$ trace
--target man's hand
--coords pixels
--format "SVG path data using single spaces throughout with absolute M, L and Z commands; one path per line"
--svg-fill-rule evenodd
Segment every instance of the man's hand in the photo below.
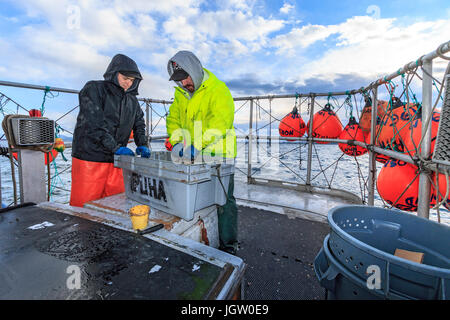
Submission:
M 120 147 L 115 153 L 115 155 L 124 155 L 135 156 L 134 152 L 130 149 L 126 147 Z
M 137 146 L 136 153 L 137 155 L 141 155 L 141 157 L 145 158 L 149 158 L 151 153 L 149 149 L 145 146 L 139 146 L 138 148 Z
M 183 145 L 182 143 L 178 143 L 174 145 L 171 151 L 172 151 L 172 157 L 178 158 L 182 158 L 183 156 Z
M 197 157 L 199 155 L 199 151 L 192 145 L 186 147 L 183 152 L 183 159 L 189 161 L 194 161 Z

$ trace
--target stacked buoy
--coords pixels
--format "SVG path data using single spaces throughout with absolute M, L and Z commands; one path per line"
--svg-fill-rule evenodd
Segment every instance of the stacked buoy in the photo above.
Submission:
M 314 114 L 313 118 L 312 133 L 312 138 L 321 138 L 334 139 L 338 138 L 341 133 L 343 129 L 341 122 L 335 112 L 331 110 L 331 106 L 328 102 L 323 109 Z M 309 133 L 310 122 L 308 120 L 307 129 Z M 316 142 L 322 144 L 326 144 L 329 142 Z
M 419 182 L 418 173 L 418 167 L 398 160 L 389 159 L 379 173 L 377 181 L 377 188 L 380 196 L 388 203 L 399 209 L 407 211 L 417 211 Z M 419 144 L 422 138 L 422 119 L 420 112 L 414 115 L 414 120 L 411 121 L 410 114 L 404 115 L 403 121 L 409 122 L 408 128 L 402 135 L 403 143 L 397 145 L 403 147 L 402 151 L 413 156 L 420 152 Z M 436 173 L 433 173 L 431 177 L 439 191 L 440 195 L 436 196 L 436 189 L 432 183 L 430 198 L 430 208 L 436 205 L 437 202 L 441 202 L 446 194 L 447 188 L 447 183 L 445 175 L 439 173 L 439 183 L 437 183 Z M 432 136 L 431 145 L 431 154 L 434 150 L 440 117 L 440 112 L 434 112 L 431 121 L 431 132 Z M 450 208 L 450 200 L 443 203 L 446 208 Z
M 421 153 L 421 146 L 419 147 L 420 142 L 422 138 L 422 116 L 418 115 L 417 119 L 416 119 L 411 123 L 411 127 L 410 132 L 406 135 L 405 140 L 404 153 L 407 153 L 413 156 L 417 153 Z M 440 112 L 433 112 L 431 123 L 431 154 L 434 150 L 436 141 L 440 118 Z
M 410 134 L 410 128 L 413 121 L 417 118 L 420 111 L 417 106 L 413 104 L 405 105 L 398 99 L 394 97 L 391 102 L 384 101 L 382 100 L 378 101 L 378 110 L 382 109 L 380 120 L 376 125 L 375 146 L 394 151 L 405 153 L 405 142 Z M 389 160 L 389 157 L 381 154 L 376 154 L 376 159 L 378 162 L 385 163 Z M 366 133 L 366 143 L 370 145 L 370 133 Z
M 364 142 L 365 138 L 363 132 L 358 123 L 354 117 L 350 117 L 349 122 L 341 133 L 338 138 L 344 140 L 352 140 Z M 367 153 L 367 149 L 359 146 L 342 143 L 337 144 L 341 150 L 346 154 L 352 156 L 359 156 Z
M 405 152 L 405 142 L 410 134 L 410 129 L 413 121 L 417 119 L 418 109 L 416 105 L 400 105 L 389 111 L 385 115 L 380 124 L 380 128 L 377 135 L 377 143 L 383 148 L 403 153 Z
M 380 171 L 376 184 L 379 195 L 385 201 L 396 208 L 407 211 L 417 211 L 418 201 L 419 179 L 417 166 L 395 159 L 389 159 Z
M 288 114 L 280 121 L 279 128 L 279 132 L 280 136 L 285 137 L 301 137 L 305 134 L 306 130 L 306 126 L 304 121 L 298 111 L 297 107 L 294 107 L 292 111 Z M 294 140 L 289 140 L 292 141 Z

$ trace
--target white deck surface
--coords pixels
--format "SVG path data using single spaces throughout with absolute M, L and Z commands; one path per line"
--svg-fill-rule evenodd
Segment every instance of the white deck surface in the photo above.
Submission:
M 244 182 L 236 180 L 235 183 L 234 195 L 237 201 L 238 205 L 242 205 L 294 216 L 299 216 L 316 221 L 326 221 L 329 210 L 337 206 L 349 204 L 356 204 L 358 202 L 335 196 L 306 192 L 275 186 L 248 184 Z

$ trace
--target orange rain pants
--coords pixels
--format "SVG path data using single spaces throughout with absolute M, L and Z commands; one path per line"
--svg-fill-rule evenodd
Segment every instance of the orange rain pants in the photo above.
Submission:
M 76 158 L 72 158 L 72 181 L 70 203 L 71 206 L 83 207 L 84 203 L 94 200 L 120 193 L 125 192 L 122 170 L 121 168 L 115 168 L 113 163 L 94 162 L 81 160 Z

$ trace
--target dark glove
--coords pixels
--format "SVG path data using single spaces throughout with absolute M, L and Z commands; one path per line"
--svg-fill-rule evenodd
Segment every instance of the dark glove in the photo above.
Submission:
M 172 151 L 173 147 L 173 146 L 170 142 L 168 137 L 165 141 L 165 143 L 164 143 L 166 148 L 168 151 Z
M 144 146 L 139 146 L 138 148 L 137 146 L 136 153 L 137 155 L 141 155 L 141 157 L 148 158 L 150 157 L 150 153 L 151 153 L 148 147 Z
M 189 145 L 191 146 L 186 147 L 183 152 L 183 159 L 189 161 L 194 161 L 197 157 L 199 153 L 199 152 L 193 145 Z
M 183 156 L 183 143 L 178 143 L 174 145 L 172 149 L 172 157 L 178 158 L 182 158 Z
M 134 152 L 130 149 L 126 147 L 120 147 L 115 153 L 115 155 L 124 155 L 135 156 Z

